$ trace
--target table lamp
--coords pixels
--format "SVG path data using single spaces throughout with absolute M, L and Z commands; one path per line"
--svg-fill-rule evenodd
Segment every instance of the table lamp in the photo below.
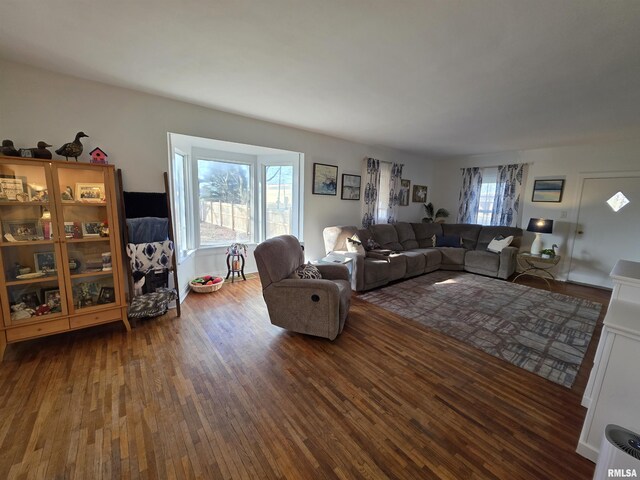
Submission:
M 541 234 L 545 234 L 552 233 L 553 224 L 553 220 L 540 218 L 531 218 L 527 227 L 527 231 L 534 232 L 536 236 L 531 246 L 531 250 L 530 251 L 531 255 L 540 255 L 542 244 L 541 238 Z

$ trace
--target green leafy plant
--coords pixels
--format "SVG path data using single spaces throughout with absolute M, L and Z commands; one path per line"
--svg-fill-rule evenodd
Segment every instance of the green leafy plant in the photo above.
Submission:
M 424 204 L 426 216 L 422 220 L 423 223 L 431 223 L 435 222 L 440 223 L 444 223 L 445 219 L 450 216 L 450 214 L 447 209 L 441 208 L 436 211 L 432 203 Z
M 544 249 L 540 251 L 541 255 L 549 255 L 550 257 L 554 257 L 555 255 L 555 251 L 552 249 Z

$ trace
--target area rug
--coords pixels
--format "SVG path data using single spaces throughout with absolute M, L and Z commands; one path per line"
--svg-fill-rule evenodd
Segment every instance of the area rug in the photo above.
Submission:
M 573 384 L 587 348 L 602 307 L 599 303 L 464 272 L 437 271 L 360 295 L 359 298 L 469 344 L 492 355 L 568 388 Z

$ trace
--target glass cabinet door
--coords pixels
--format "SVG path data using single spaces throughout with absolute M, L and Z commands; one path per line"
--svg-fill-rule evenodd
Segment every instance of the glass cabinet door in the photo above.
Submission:
M 60 245 L 56 240 L 56 214 L 51 194 L 52 179 L 48 163 L 23 161 L 12 163 L 11 159 L 3 158 L 0 162 L 0 219 L 2 234 L 0 241 L 0 274 L 5 291 L 2 296 L 2 307 L 5 326 L 10 326 L 47 319 L 67 314 L 65 287 L 60 270 L 62 261 Z
M 118 290 L 115 286 L 112 256 L 114 243 L 109 231 L 109 227 L 115 219 L 111 218 L 111 211 L 108 207 L 107 198 L 110 193 L 106 187 L 108 183 L 105 177 L 106 173 L 105 169 L 88 169 L 81 164 L 55 165 L 55 181 L 60 193 L 61 212 L 58 225 L 64 236 L 61 243 L 65 267 L 68 271 L 68 287 L 72 292 L 71 312 L 79 313 L 95 307 L 103 307 L 118 301 Z

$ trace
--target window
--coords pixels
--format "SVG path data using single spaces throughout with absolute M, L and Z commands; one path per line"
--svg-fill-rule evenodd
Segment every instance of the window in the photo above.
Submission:
M 199 248 L 226 247 L 233 243 L 256 243 L 271 237 L 284 234 L 294 235 L 301 239 L 302 171 L 301 153 L 292 152 L 179 135 L 170 133 L 170 142 L 174 145 L 180 145 L 180 150 L 175 148 L 171 166 L 177 249 L 180 258 Z
M 198 176 L 199 214 L 199 231 L 200 245 L 212 245 L 223 244 L 228 245 L 235 242 L 244 243 L 250 243 L 254 241 L 253 233 L 252 202 L 251 182 L 252 178 L 252 165 L 218 160 L 204 160 L 197 160 Z
M 294 169 L 292 165 L 265 165 L 264 168 L 264 213 L 265 217 L 264 228 L 265 226 L 264 238 L 267 239 L 275 236 L 293 233 L 293 206 L 292 202 L 294 194 L 294 185 L 293 181 Z
M 172 177 L 172 198 L 174 206 L 174 213 L 173 218 L 176 238 L 175 239 L 177 248 L 176 249 L 178 263 L 187 256 L 191 242 L 189 242 L 186 218 L 189 210 L 189 203 L 185 196 L 185 188 L 176 188 L 176 186 L 184 186 L 188 178 L 186 156 L 180 150 L 175 150 L 171 167 Z
M 388 162 L 384 162 L 380 161 L 380 178 L 378 196 L 378 218 L 382 224 L 382 222 L 386 223 L 389 216 L 389 205 L 390 185 L 392 164 Z
M 491 221 L 494 210 L 497 182 L 497 177 L 498 169 L 497 168 L 485 168 L 482 172 L 482 183 L 479 198 L 478 210 L 475 223 L 483 225 L 491 225 Z

